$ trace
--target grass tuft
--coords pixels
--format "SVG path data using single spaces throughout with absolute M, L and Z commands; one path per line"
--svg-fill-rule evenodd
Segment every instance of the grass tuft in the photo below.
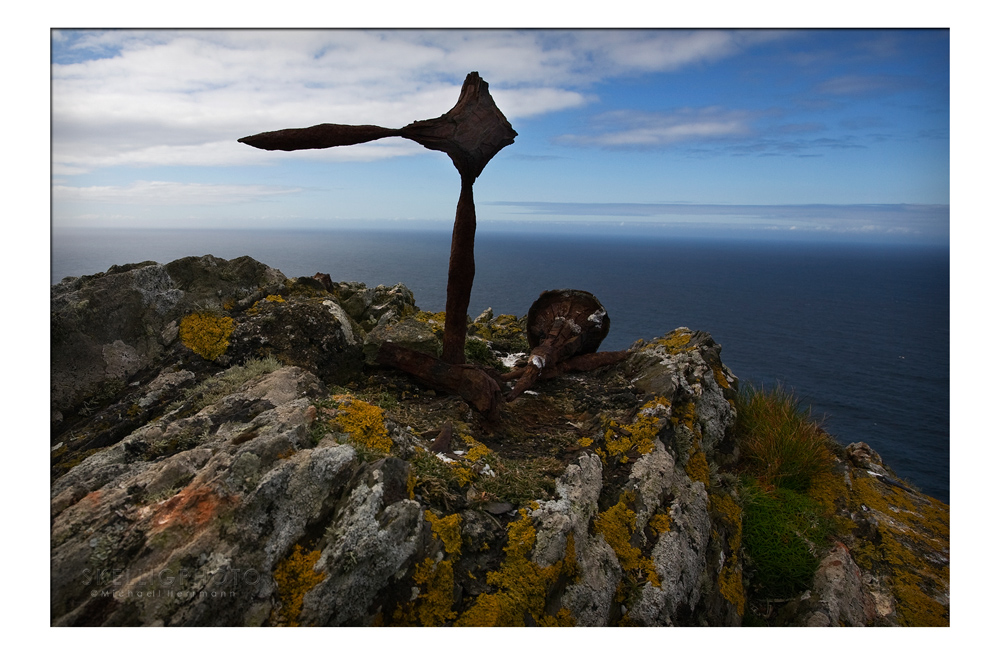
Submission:
M 832 463 L 831 447 L 833 440 L 812 420 L 810 410 L 803 407 L 792 394 L 778 386 L 768 391 L 754 388 L 740 388 L 736 404 L 737 417 L 734 433 L 740 447 L 744 475 L 753 476 L 765 490 L 781 488 L 800 492 L 807 491 L 815 478 L 829 469 Z
M 772 389 L 740 388 L 736 404 L 737 416 L 734 432 L 741 454 L 742 543 L 748 562 L 751 597 L 770 600 L 792 597 L 810 586 L 818 564 L 818 554 L 822 551 L 833 528 L 833 502 L 823 503 L 810 496 L 813 485 L 819 490 L 831 474 L 834 462 L 832 449 L 837 444 L 811 417 L 810 410 L 802 406 L 792 394 L 778 386 Z

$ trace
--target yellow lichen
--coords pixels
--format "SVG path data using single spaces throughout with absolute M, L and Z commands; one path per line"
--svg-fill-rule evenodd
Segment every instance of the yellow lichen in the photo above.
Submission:
M 461 550 L 461 516 L 457 513 L 442 518 L 438 518 L 429 510 L 424 513 L 425 518 L 431 525 L 432 533 L 441 540 L 448 555 L 457 555 Z
M 182 318 L 179 327 L 179 335 L 182 343 L 187 347 L 207 360 L 214 360 L 226 352 L 234 326 L 232 318 L 215 314 L 210 312 L 197 312 Z
M 412 317 L 421 323 L 425 323 L 430 325 L 434 334 L 439 336 L 443 335 L 444 328 L 446 319 L 445 312 L 438 312 L 436 313 L 424 311 L 417 311 Z
M 710 509 L 721 517 L 721 522 L 729 534 L 728 543 L 728 551 L 725 555 L 725 562 L 718 578 L 719 591 L 725 599 L 735 606 L 739 614 L 743 616 L 745 605 L 745 594 L 742 579 L 742 569 L 740 565 L 738 556 L 742 543 L 742 510 L 733 498 L 728 495 L 720 495 L 714 494 L 710 496 Z
M 633 424 L 629 425 L 622 425 L 612 420 L 605 430 L 605 440 L 604 449 L 611 458 L 623 463 L 627 462 L 629 452 L 633 450 L 641 456 L 650 453 L 654 447 L 654 440 L 659 432 L 660 417 L 665 416 L 670 405 L 666 398 L 658 397 L 643 406 Z M 602 454 L 602 459 L 607 459 Z
M 335 419 L 336 424 L 351 436 L 355 443 L 367 449 L 386 454 L 390 452 L 392 443 L 384 422 L 384 415 L 382 409 L 376 406 L 354 398 L 348 398 L 346 403 L 339 406 L 339 412 Z
M 692 338 L 691 332 L 687 329 L 680 328 L 674 331 L 665 336 L 646 345 L 644 349 L 650 349 L 661 348 L 665 350 L 670 354 L 676 354 L 691 349 L 690 343 Z
M 731 388 L 731 385 L 720 367 L 714 366 L 712 369 L 714 378 L 717 384 L 721 388 L 726 389 Z
M 457 478 L 459 486 L 462 487 L 468 486 L 476 480 L 477 476 L 474 470 L 470 469 L 459 464 L 455 464 L 450 467 Z
M 563 608 L 554 616 L 548 616 L 545 612 L 546 595 L 551 586 L 562 576 L 571 578 L 576 576 L 575 548 L 571 538 L 567 539 L 566 555 L 562 560 L 548 567 L 541 567 L 529 558 L 535 543 L 536 532 L 527 510 L 522 508 L 519 519 L 508 526 L 508 541 L 504 549 L 506 556 L 499 570 L 487 573 L 487 582 L 498 588 L 498 592 L 480 594 L 471 607 L 457 619 L 455 626 L 525 626 L 525 617 L 529 615 L 536 624 L 545 625 L 571 626 L 574 622 L 570 613 Z
M 493 452 L 487 446 L 469 437 L 463 437 L 466 441 L 468 443 L 472 444 L 472 446 L 465 455 L 466 459 L 472 462 L 476 462 Z
M 867 539 L 855 545 L 853 552 L 856 562 L 864 569 L 884 572 L 890 580 L 900 624 L 907 626 L 949 626 L 949 608 L 935 596 L 934 590 L 947 590 L 950 566 L 933 562 L 924 556 L 925 552 L 947 552 L 950 538 L 949 508 L 939 501 L 923 495 L 917 501 L 905 491 L 885 484 L 865 473 L 854 475 L 852 483 L 852 510 L 858 513 L 876 512 L 878 539 Z
M 648 523 L 652 530 L 658 535 L 670 531 L 672 523 L 669 513 L 655 513 L 650 519 Z
M 737 565 L 735 556 L 730 556 L 727 560 L 720 573 L 718 579 L 719 590 L 723 597 L 735 606 L 737 611 L 740 616 L 744 615 L 745 605 L 745 596 L 740 569 Z
M 407 478 L 407 484 L 406 488 L 407 494 L 408 499 L 413 500 L 415 499 L 415 488 L 417 480 L 417 477 L 413 470 L 412 466 L 409 467 Z
M 247 313 L 250 315 L 256 315 L 260 313 L 259 305 L 262 303 L 285 303 L 285 300 L 279 295 L 269 295 L 263 299 L 256 302 L 248 309 Z
M 643 556 L 639 548 L 632 545 L 631 541 L 636 529 L 636 513 L 629 506 L 634 500 L 634 494 L 626 491 L 622 495 L 618 503 L 594 518 L 594 530 L 603 536 L 606 542 L 612 547 L 622 568 L 627 572 L 643 578 L 659 588 L 661 583 L 651 558 Z
M 276 623 L 288 626 L 299 626 L 298 621 L 300 615 L 305 594 L 325 578 L 325 572 L 316 572 L 313 568 L 321 554 L 319 550 L 305 553 L 300 545 L 296 545 L 291 555 L 277 566 L 273 574 L 280 602 L 280 615 Z
M 454 575 L 452 562 L 447 560 L 436 563 L 428 558 L 422 563 L 417 565 L 413 578 L 414 583 L 422 588 L 415 605 L 417 617 L 422 625 L 426 627 L 442 626 L 448 621 L 454 619 L 458 614 L 452 610 L 454 599 Z
M 710 469 L 704 452 L 700 449 L 691 454 L 685 469 L 688 476 L 692 481 L 700 481 L 708 488 L 710 484 Z

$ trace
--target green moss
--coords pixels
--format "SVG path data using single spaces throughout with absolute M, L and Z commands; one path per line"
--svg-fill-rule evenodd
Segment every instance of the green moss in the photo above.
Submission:
M 196 312 L 182 319 L 179 326 L 179 333 L 181 341 L 184 345 L 207 360 L 215 360 L 227 351 L 230 337 L 234 329 L 233 319 L 210 312 Z
M 306 553 L 300 545 L 296 545 L 290 556 L 278 564 L 274 572 L 274 578 L 280 602 L 278 614 L 272 618 L 275 623 L 284 626 L 299 626 L 298 622 L 305 594 L 325 578 L 325 572 L 316 572 L 313 568 L 322 553 L 317 550 Z
M 831 525 L 823 516 L 822 506 L 805 495 L 791 490 L 779 488 L 768 493 L 751 479 L 741 490 L 743 501 L 742 541 L 752 570 L 751 584 L 756 596 L 762 599 L 791 597 L 808 588 L 818 565 L 817 553 L 824 544 Z
M 470 336 L 466 338 L 465 347 L 465 353 L 467 362 L 481 365 L 491 367 L 502 373 L 508 370 L 496 357 L 486 341 L 478 337 Z

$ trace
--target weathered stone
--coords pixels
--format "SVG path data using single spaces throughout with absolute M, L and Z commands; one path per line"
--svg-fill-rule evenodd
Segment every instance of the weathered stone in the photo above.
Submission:
M 406 348 L 432 356 L 439 357 L 442 351 L 442 344 L 431 325 L 412 318 L 405 318 L 396 322 L 380 323 L 366 337 L 364 347 L 364 357 L 367 364 L 375 364 L 382 344 L 386 342 L 391 342 Z
M 68 278 L 51 287 L 51 346 L 52 370 L 50 399 L 54 410 L 64 412 L 71 409 L 112 379 L 123 380 L 152 364 L 175 339 L 177 322 L 186 314 L 205 307 L 222 308 L 243 298 L 277 289 L 284 279 L 281 273 L 248 257 L 228 261 L 207 255 L 177 260 L 166 265 L 153 262 L 115 266 L 104 273 L 76 278 Z
M 947 625 L 949 602 L 948 507 L 905 486 L 866 443 L 830 449 L 837 459 L 823 499 L 833 505 L 836 545 L 823 551 L 810 589 L 794 599 L 760 602 L 746 596 L 743 552 L 735 448 L 730 436 L 736 379 L 722 363 L 718 346 L 708 334 L 681 329 L 637 346 L 628 362 L 546 381 L 495 422 L 485 422 L 460 399 L 430 391 L 398 373 L 337 363 L 343 358 L 361 359 L 361 344 L 406 311 L 407 293 L 394 287 L 401 300 L 367 336 L 342 305 L 337 290 L 281 281 L 239 299 L 228 312 L 235 322 L 232 341 L 217 361 L 206 361 L 176 340 L 133 371 L 135 358 L 172 337 L 152 324 L 130 338 L 125 323 L 93 349 L 113 381 L 53 430 L 51 501 L 51 623 L 58 625 L 172 626 L 525 624 L 734 626 L 744 615 L 776 625 Z M 54 300 L 81 323 L 94 312 L 84 296 L 95 282 L 140 284 L 132 298 L 170 315 L 188 294 L 157 264 L 147 261 L 67 283 Z M 205 294 L 198 281 L 226 267 L 200 258 L 179 264 L 190 291 Z M 476 325 L 485 332 L 519 326 L 517 317 L 503 314 Z M 343 378 L 350 386 L 330 391 L 318 375 Z M 432 452 L 435 437 L 452 432 L 439 455 Z M 287 363 L 252 360 L 268 351 Z

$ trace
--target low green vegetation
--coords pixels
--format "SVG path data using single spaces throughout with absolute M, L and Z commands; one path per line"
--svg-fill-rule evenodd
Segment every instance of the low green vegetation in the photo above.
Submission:
M 274 371 L 281 367 L 281 362 L 270 355 L 260 359 L 250 359 L 243 364 L 231 367 L 219 374 L 208 378 L 196 386 L 185 391 L 181 401 L 194 399 L 193 407 L 196 411 L 214 403 L 224 396 L 235 391 L 246 382 Z
M 748 562 L 749 590 L 752 599 L 769 600 L 789 598 L 808 588 L 818 565 L 818 558 L 832 529 L 831 509 L 811 496 L 810 489 L 830 475 L 834 460 L 830 449 L 836 444 L 819 426 L 793 395 L 779 386 L 770 390 L 752 388 L 740 390 L 736 403 L 737 417 L 734 433 L 741 452 L 740 485 L 743 510 L 743 545 Z

